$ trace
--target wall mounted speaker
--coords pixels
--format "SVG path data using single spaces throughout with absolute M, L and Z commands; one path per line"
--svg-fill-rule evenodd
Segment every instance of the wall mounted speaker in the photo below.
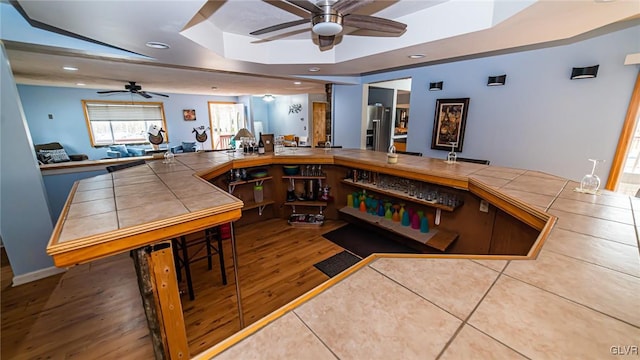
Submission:
M 505 84 L 507 75 L 505 73 L 504 75 L 494 76 L 489 76 L 488 79 L 487 86 L 501 86 Z
M 575 80 L 573 79 L 577 79 L 596 78 L 599 66 L 599 65 L 593 65 L 595 66 L 583 67 L 573 67 L 570 79 Z
M 443 82 L 441 81 L 439 82 L 431 82 L 429 86 L 429 91 L 439 91 L 443 89 Z

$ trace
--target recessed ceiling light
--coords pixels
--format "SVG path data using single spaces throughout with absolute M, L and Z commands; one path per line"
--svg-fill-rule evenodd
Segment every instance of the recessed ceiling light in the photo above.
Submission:
M 168 49 L 171 47 L 167 44 L 161 42 L 151 41 L 144 44 L 148 47 L 156 49 Z
M 87 84 L 83 83 L 76 83 L 77 86 L 84 86 Z
M 418 59 L 423 58 L 426 56 L 423 54 L 412 54 L 414 55 L 409 55 L 408 58 L 413 59 Z
M 308 69 L 308 71 L 313 72 L 317 72 L 321 69 L 318 67 L 312 67 Z
M 67 71 L 78 71 L 78 68 L 77 67 L 67 66 L 63 66 L 63 69 Z
M 214 90 L 218 90 L 218 87 L 214 86 L 212 86 L 211 89 Z
M 296 81 L 292 84 L 296 85 L 300 85 L 303 83 L 299 81 Z

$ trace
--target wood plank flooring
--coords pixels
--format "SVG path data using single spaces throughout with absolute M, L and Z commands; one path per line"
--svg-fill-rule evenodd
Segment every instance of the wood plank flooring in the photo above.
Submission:
M 1 292 L 1 359 L 152 359 L 153 355 L 132 261 L 126 253 L 117 256 L 74 267 L 65 273 L 16 287 L 11 287 L 11 272 L 5 258 L 2 263 Z M 314 264 L 342 251 L 342 248 L 323 238 L 322 234 L 344 225 L 343 221 L 328 221 L 321 228 L 296 228 L 288 226 L 285 220 L 274 219 L 236 228 L 240 282 L 243 301 L 245 325 L 250 324 L 324 282 L 328 277 L 313 267 Z M 224 252 L 228 284 L 222 285 L 217 257 L 214 257 L 213 270 L 209 271 L 205 260 L 192 265 L 196 300 L 190 301 L 185 291 L 181 296 L 191 355 L 194 355 L 224 339 L 240 329 L 235 290 L 230 242 L 226 240 Z M 187 290 L 183 280 L 180 288 Z

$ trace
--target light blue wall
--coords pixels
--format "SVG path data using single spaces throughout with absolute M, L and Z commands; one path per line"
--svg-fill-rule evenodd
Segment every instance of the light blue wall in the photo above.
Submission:
M 362 130 L 361 125 L 363 102 L 363 87 L 360 85 L 335 85 L 333 89 L 333 100 L 332 104 L 333 110 L 333 139 L 332 143 L 335 145 L 340 145 L 346 148 L 360 148 Z
M 59 216 L 63 208 L 72 187 L 75 181 L 108 173 L 106 170 L 99 170 L 97 171 L 89 171 L 64 174 L 47 175 L 43 177 L 45 187 L 50 210 L 50 215 L 53 223 L 57 222 Z
M 18 93 L 5 51 L 4 45 L 0 44 L 0 81 L 1 85 L 0 98 L 0 211 L 0 231 L 14 275 L 18 276 L 53 266 L 53 261 L 46 253 L 46 248 L 53 226 L 48 207 L 42 179 L 32 146 L 33 145 Z
M 308 110 L 310 105 L 308 94 L 299 94 L 300 95 L 276 96 L 276 100 L 268 104 L 270 130 L 276 135 L 281 135 L 294 134 L 297 136 L 308 136 L 309 124 L 309 119 Z M 289 113 L 289 107 L 294 104 L 302 104 L 302 111 L 298 113 Z
M 131 101 L 133 97 L 129 94 L 117 94 L 106 96 L 97 94 L 95 89 L 84 89 L 44 86 L 18 85 L 18 89 L 34 143 L 60 142 L 70 154 L 84 153 L 92 159 L 100 159 L 106 157 L 107 148 L 93 148 L 90 142 L 81 100 L 102 100 Z M 169 136 L 169 142 L 171 146 L 178 145 L 183 141 L 194 141 L 193 128 L 203 125 L 208 128 L 209 120 L 208 101 L 219 101 L 234 102 L 238 101 L 237 97 L 228 97 L 166 93 L 171 97 L 167 98 L 156 97 L 149 100 L 163 103 Z M 183 109 L 196 109 L 196 121 L 183 121 Z M 134 96 L 133 100 L 137 102 L 147 100 L 139 96 Z M 205 142 L 204 149 L 211 149 L 211 142 Z M 53 120 L 48 119 L 48 114 L 53 114 Z M 210 141 L 212 134 L 208 132 Z
M 362 84 L 408 77 L 412 78 L 410 119 L 407 151 L 423 152 L 424 156 L 445 158 L 446 151 L 430 150 L 436 99 L 470 97 L 470 102 L 462 157 L 489 159 L 493 165 L 534 169 L 578 180 L 591 168 L 588 158 L 606 159 L 598 173 L 603 180 L 607 178 L 638 70 L 638 65 L 624 66 L 625 55 L 640 52 L 640 24 L 632 27 L 571 44 L 477 59 L 396 71 L 362 77 Z M 347 146 L 360 146 L 350 141 L 354 130 L 360 133 L 359 86 L 337 86 L 335 88 L 335 131 L 337 143 Z M 588 66 L 600 64 L 599 75 L 595 79 L 569 80 L 572 67 Z M 506 86 L 486 87 L 487 76 L 507 74 Z M 435 81 L 444 81 L 444 91 L 427 91 L 428 84 Z
M 255 122 L 261 121 L 263 125 L 263 129 L 265 133 L 274 133 L 269 116 L 269 105 L 270 103 L 263 101 L 261 97 L 257 96 L 252 96 L 251 98 L 252 120 Z

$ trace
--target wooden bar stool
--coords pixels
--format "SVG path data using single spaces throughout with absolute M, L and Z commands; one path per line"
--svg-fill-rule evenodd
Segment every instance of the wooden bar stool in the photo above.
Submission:
M 190 264 L 202 260 L 207 259 L 208 263 L 208 269 L 212 271 L 212 257 L 217 254 L 219 258 L 220 268 L 223 286 L 227 284 L 222 241 L 231 237 L 229 224 L 223 224 L 216 227 L 206 229 L 203 238 L 199 238 L 187 240 L 186 236 L 172 239 L 173 253 L 178 282 L 182 282 L 182 269 L 184 268 L 190 300 L 194 300 L 195 297 L 192 280 Z M 198 246 L 197 250 L 189 252 L 189 249 Z M 215 239 L 217 244 L 213 245 Z

